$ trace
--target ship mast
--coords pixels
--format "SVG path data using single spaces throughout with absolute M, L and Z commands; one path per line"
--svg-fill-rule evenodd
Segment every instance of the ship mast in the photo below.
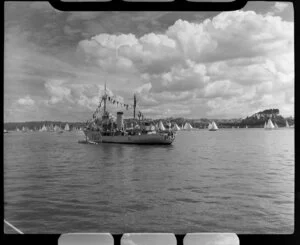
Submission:
M 135 120 L 135 116 L 136 104 L 136 94 L 134 94 L 134 118 Z
M 106 81 L 105 84 L 105 93 L 103 97 L 104 103 L 104 116 L 106 112 L 106 102 L 107 98 L 106 87 Z

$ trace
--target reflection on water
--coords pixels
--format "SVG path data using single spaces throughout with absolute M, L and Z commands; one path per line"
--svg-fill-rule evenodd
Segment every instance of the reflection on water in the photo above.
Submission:
M 294 130 L 286 129 L 267 131 L 260 129 L 225 130 L 214 132 L 203 130 L 191 132 L 178 132 L 175 142 L 169 146 L 156 146 L 108 144 L 90 145 L 76 143 L 84 136 L 76 133 L 21 133 L 15 132 L 4 135 L 4 185 L 5 217 L 25 233 L 101 232 L 123 233 L 128 232 L 173 232 L 177 233 L 198 232 L 275 233 L 293 233 L 294 203 Z

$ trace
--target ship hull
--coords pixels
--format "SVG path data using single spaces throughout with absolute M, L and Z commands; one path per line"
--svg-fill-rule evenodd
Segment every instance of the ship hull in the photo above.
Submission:
M 157 134 L 135 135 L 127 135 L 121 136 L 123 135 L 109 136 L 102 136 L 100 132 L 98 131 L 90 131 L 86 130 L 84 131 L 85 135 L 89 141 L 99 143 L 112 143 L 127 144 L 131 144 L 152 145 L 171 145 L 175 138 L 173 135 L 173 137 L 166 135 Z

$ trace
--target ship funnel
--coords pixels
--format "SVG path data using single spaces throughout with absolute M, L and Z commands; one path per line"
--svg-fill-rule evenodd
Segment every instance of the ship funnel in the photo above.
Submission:
M 124 125 L 123 124 L 123 112 L 117 112 L 117 127 L 119 130 L 123 129 Z

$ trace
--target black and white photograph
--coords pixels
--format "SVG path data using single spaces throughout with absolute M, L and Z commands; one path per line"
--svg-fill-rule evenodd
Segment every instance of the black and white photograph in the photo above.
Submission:
M 13 234 L 112 233 L 173 233 L 178 234 L 212 232 L 247 234 L 292 234 L 294 230 L 295 149 L 294 108 L 295 81 L 294 46 L 294 8 L 291 2 L 273 2 L 249 1 L 241 10 L 229 11 L 60 11 L 47 2 L 8 2 L 4 2 L 4 158 L 3 163 L 4 185 L 4 233 Z

